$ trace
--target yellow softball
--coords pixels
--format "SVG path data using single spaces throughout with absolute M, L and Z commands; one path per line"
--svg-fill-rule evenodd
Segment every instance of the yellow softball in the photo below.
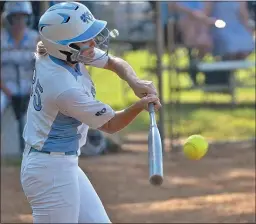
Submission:
M 207 153 L 208 149 L 208 143 L 203 136 L 199 135 L 191 135 L 185 142 L 183 148 L 183 152 L 185 156 L 189 159 L 194 160 L 198 160 L 200 159 Z

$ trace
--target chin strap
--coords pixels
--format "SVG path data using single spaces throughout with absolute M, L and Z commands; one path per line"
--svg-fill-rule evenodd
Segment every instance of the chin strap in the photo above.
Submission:
M 67 56 L 67 60 L 66 61 L 72 64 L 75 64 L 79 62 L 77 61 L 73 61 L 71 58 L 72 53 L 64 51 L 60 51 L 61 53 Z

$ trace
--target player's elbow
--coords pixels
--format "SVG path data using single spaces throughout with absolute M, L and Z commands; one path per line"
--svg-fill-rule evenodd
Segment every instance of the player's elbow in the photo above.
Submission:
M 99 130 L 109 134 L 113 134 L 119 131 L 118 127 L 116 127 L 109 122 L 108 122 L 102 126 L 99 128 L 98 128 Z
M 118 132 L 120 130 L 114 130 L 110 129 L 109 131 L 108 129 L 106 133 L 110 134 L 114 134 Z
M 109 134 L 114 134 L 120 131 L 122 129 L 118 128 L 108 128 L 110 129 L 105 129 L 107 130 L 103 131 Z
M 108 129 L 103 128 L 99 128 L 99 130 L 104 132 L 108 134 L 113 134 L 117 132 L 116 130 L 108 128 Z

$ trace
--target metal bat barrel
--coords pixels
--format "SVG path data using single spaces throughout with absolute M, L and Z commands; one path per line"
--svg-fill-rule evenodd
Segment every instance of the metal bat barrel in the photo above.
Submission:
M 154 107 L 153 103 L 150 103 L 149 106 L 150 124 L 150 128 L 148 136 L 148 149 L 149 169 L 149 180 L 152 185 L 161 185 L 163 181 L 163 164 L 162 147 L 161 138 L 156 122 L 155 116 Z

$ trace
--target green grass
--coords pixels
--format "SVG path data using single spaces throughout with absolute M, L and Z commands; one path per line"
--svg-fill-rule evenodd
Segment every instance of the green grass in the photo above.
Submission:
M 182 105 L 179 111 L 178 110 L 179 114 L 174 114 L 175 121 L 173 124 L 171 123 L 167 113 L 165 113 L 165 125 L 166 135 L 169 136 L 171 127 L 173 128 L 173 132 L 178 133 L 181 138 L 185 138 L 192 134 L 201 134 L 210 139 L 219 140 L 234 139 L 238 140 L 244 139 L 251 138 L 255 137 L 255 111 L 251 108 L 242 108 L 234 109 L 222 108 L 214 109 L 209 107 L 203 108 L 194 107 L 189 105 Z M 125 134 L 131 132 L 148 130 L 149 122 L 148 114 L 145 111 L 136 118 L 136 121 L 129 125 L 122 133 Z M 165 111 L 170 111 L 168 105 Z
M 21 157 L 4 157 L 6 158 L 2 158 L 1 161 L 1 166 L 9 166 L 20 167 L 21 165 L 22 160 Z
M 251 107 L 239 108 L 232 109 L 228 108 L 201 108 L 201 106 L 194 107 L 183 105 L 179 111 L 179 116 L 177 116 L 177 121 L 173 126 L 174 130 L 179 132 L 185 137 L 194 133 L 200 133 L 210 138 L 217 139 L 235 139 L 250 138 L 255 136 L 255 108 Z M 100 69 L 93 68 L 91 74 L 96 86 L 97 94 L 98 99 L 110 105 L 116 109 L 122 109 L 129 105 L 137 99 L 132 90 L 124 92 L 124 88 L 128 85 L 112 72 Z M 154 57 L 150 56 L 146 51 L 137 51 L 135 52 L 127 52 L 125 58 L 132 66 L 137 73 L 138 77 L 146 79 L 152 80 L 157 87 L 157 82 L 156 77 L 145 73 L 143 70 L 149 64 L 154 65 Z M 212 102 L 221 103 L 226 103 L 230 102 L 231 96 L 222 94 L 205 94 L 199 90 L 189 91 L 181 93 L 181 101 L 185 103 L 197 103 L 207 99 Z M 148 114 L 144 112 L 137 117 L 135 121 L 126 128 L 122 133 L 148 130 Z M 237 100 L 238 104 L 247 102 L 251 103 L 255 102 L 255 88 L 247 89 L 237 89 Z M 255 77 L 248 77 L 248 72 L 240 69 L 237 73 L 238 80 L 245 83 L 255 84 Z M 169 103 L 169 75 L 167 71 L 163 73 L 164 99 L 165 103 Z M 186 73 L 181 75 L 180 82 L 181 86 L 187 86 L 191 85 L 191 81 Z M 180 58 L 178 62 L 179 66 L 185 66 L 188 62 L 182 49 L 179 52 Z M 170 123 L 166 115 L 165 121 L 167 134 L 169 133 L 169 125 Z M 168 105 L 165 109 L 166 114 L 170 113 L 170 108 Z M 255 69 L 252 69 L 250 72 L 255 74 Z M 250 55 L 252 60 L 256 55 Z M 167 61 L 166 56 L 163 61 Z M 210 57 L 208 60 L 212 60 Z M 178 117 L 180 121 L 178 123 Z
M 253 110 L 249 108 L 235 109 L 236 110 L 229 109 L 225 109 L 197 108 L 185 108 L 181 111 L 181 117 L 180 121 L 175 124 L 173 128 L 181 133 L 181 136 L 185 137 L 191 134 L 197 133 L 202 134 L 208 138 L 212 138 L 220 140 L 227 139 L 242 139 L 250 137 L 252 138 L 255 134 L 255 123 L 253 122 L 255 119 L 255 114 Z

